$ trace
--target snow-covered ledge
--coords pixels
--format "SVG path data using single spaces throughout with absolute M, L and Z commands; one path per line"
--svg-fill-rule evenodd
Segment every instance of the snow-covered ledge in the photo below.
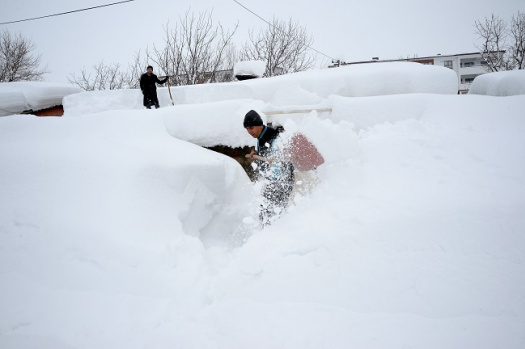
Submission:
M 16 82 L 0 83 L 0 116 L 18 114 L 29 111 L 36 111 L 50 108 L 58 105 L 62 105 L 62 101 L 65 96 L 72 94 L 78 93 L 82 90 L 80 88 L 69 84 L 41 82 L 20 81 Z

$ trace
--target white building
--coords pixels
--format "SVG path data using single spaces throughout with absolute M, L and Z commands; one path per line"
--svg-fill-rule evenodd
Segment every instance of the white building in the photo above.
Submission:
M 346 63 L 335 63 L 332 67 L 349 64 L 357 64 L 381 62 L 406 61 L 417 62 L 423 64 L 440 65 L 454 70 L 458 76 L 458 93 L 461 94 L 467 93 L 475 77 L 488 72 L 486 62 L 478 51 L 474 53 L 467 53 L 451 55 L 443 55 L 439 54 L 435 56 L 388 60 L 380 60 L 376 57 L 369 61 L 354 62 Z
M 486 62 L 482 57 L 480 53 L 476 52 L 477 53 L 470 53 L 451 55 L 447 56 L 439 55 L 432 57 L 426 58 L 434 62 L 430 64 L 444 66 L 454 70 L 458 76 L 458 93 L 467 93 L 475 77 L 488 72 Z M 418 62 L 418 58 L 413 60 Z

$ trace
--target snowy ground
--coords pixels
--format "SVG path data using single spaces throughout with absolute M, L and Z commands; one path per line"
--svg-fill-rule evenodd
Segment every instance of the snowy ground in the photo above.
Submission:
M 449 69 L 408 64 L 400 74 L 399 66 L 385 64 L 374 68 L 387 77 L 382 85 L 375 82 L 370 67 L 341 70 L 337 85 L 322 82 L 326 71 L 219 86 L 188 87 L 176 106 L 168 106 L 167 91 L 161 89 L 161 110 L 141 110 L 138 91 L 116 91 L 78 94 L 66 97 L 64 118 L 38 118 L 28 115 L 0 117 L 0 342 L 1 349 L 138 348 L 491 348 L 519 349 L 525 346 L 525 96 L 456 95 Z M 283 114 L 267 118 L 285 125 L 287 132 L 301 131 L 315 143 L 327 161 L 314 173 L 301 174 L 293 204 L 282 218 L 264 230 L 256 228 L 257 188 L 234 160 L 199 147 L 216 143 L 237 146 L 255 144 L 240 126 L 246 110 L 284 110 L 330 108 L 330 113 Z

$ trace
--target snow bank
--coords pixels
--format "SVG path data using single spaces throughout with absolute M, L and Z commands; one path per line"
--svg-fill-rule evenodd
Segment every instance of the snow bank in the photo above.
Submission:
M 457 77 L 454 72 L 442 67 L 432 66 L 409 62 L 397 62 L 395 63 L 386 63 L 355 65 L 297 73 L 267 78 L 220 84 L 197 85 L 185 87 L 177 87 L 174 91 L 176 104 L 188 104 L 219 101 L 219 100 L 249 98 L 263 101 L 276 106 L 311 104 L 321 103 L 325 99 L 332 95 L 351 97 L 356 97 L 395 94 L 420 93 L 457 94 Z
M 516 70 L 512 71 L 506 71 L 483 74 L 475 78 L 469 90 L 469 94 L 497 96 L 508 96 L 525 94 L 525 70 Z
M 333 95 L 348 97 L 358 97 L 397 94 L 420 93 L 457 94 L 457 77 L 454 72 L 447 68 L 410 62 L 393 62 L 343 66 L 343 67 L 309 71 L 267 78 L 226 83 L 171 87 L 172 95 L 176 106 L 188 104 L 210 103 L 228 100 L 251 99 L 264 102 L 266 110 L 281 110 L 286 107 L 307 105 L 312 106 L 326 104 L 326 100 Z M 115 92 L 112 96 L 108 95 L 100 99 L 95 95 L 88 97 L 84 94 L 65 97 L 65 116 L 110 109 L 135 109 L 142 108 L 140 92 Z M 171 105 L 167 88 L 158 88 L 158 95 L 161 106 Z M 105 98 L 116 98 L 113 103 Z M 89 97 L 89 103 L 85 102 Z
M 262 110 L 263 102 L 250 100 L 232 100 L 210 103 L 205 103 L 193 105 L 183 105 L 175 107 L 165 108 L 158 111 L 164 116 L 167 130 L 170 134 L 179 139 L 187 141 L 201 146 L 208 147 L 219 145 L 224 145 L 232 147 L 243 147 L 254 143 L 253 139 L 246 131 L 243 127 L 243 122 L 245 114 L 252 109 Z M 263 113 L 263 121 L 266 122 L 266 118 Z
M 8 217 L 23 209 L 32 217 L 30 224 L 40 225 L 79 226 L 83 229 L 135 236 L 160 227 L 170 233 L 185 232 L 206 239 L 207 231 L 219 225 L 220 216 L 228 212 L 228 202 L 242 203 L 251 195 L 239 195 L 249 182 L 248 177 L 235 161 L 227 157 L 175 139 L 167 133 L 160 116 L 132 113 L 114 113 L 98 113 L 93 121 L 80 120 L 75 123 L 62 118 L 47 122 L 35 122 L 32 116 L 2 119 L 1 138 L 4 145 L 9 145 L 10 152 L 2 154 L 1 176 L 11 186 L 3 191 L 3 202 L 13 203 L 3 211 Z M 33 197 L 31 205 L 18 206 L 16 198 L 21 190 Z M 53 191 L 60 201 L 47 205 L 47 198 L 41 196 L 42 190 Z M 125 213 L 129 216 L 125 219 L 113 219 Z M 235 206 L 235 211 L 241 211 Z
M 85 91 L 80 93 L 67 96 L 64 99 L 64 117 L 102 112 L 110 110 L 119 110 L 144 109 L 143 102 L 143 97 L 140 90 L 136 89 L 120 89 L 122 90 L 94 91 Z M 166 97 L 163 93 L 159 93 L 159 101 L 164 105 L 168 104 L 165 98 L 161 98 L 161 96 Z
M 67 84 L 39 82 L 11 82 L 9 83 L 0 83 L 0 115 L 10 115 L 29 110 L 40 110 L 62 104 L 63 97 L 80 92 L 80 88 Z

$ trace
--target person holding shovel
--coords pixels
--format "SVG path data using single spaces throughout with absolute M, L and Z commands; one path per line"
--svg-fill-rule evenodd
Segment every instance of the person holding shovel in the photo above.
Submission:
M 142 91 L 143 95 L 143 105 L 149 110 L 153 105 L 157 110 L 159 107 L 159 103 L 157 95 L 156 83 L 163 84 L 168 80 L 169 76 L 166 76 L 163 80 L 159 80 L 157 76 L 153 72 L 153 68 L 151 65 L 147 67 L 147 72 L 141 75 L 140 82 L 140 87 Z
M 288 202 L 293 189 L 295 180 L 293 164 L 284 157 L 283 146 L 280 140 L 278 131 L 268 126 L 264 125 L 260 116 L 255 110 L 251 110 L 245 115 L 243 126 L 252 137 L 257 139 L 257 145 L 256 152 L 252 150 L 252 152 L 246 156 L 254 159 L 257 165 L 257 181 L 264 181 L 262 193 L 263 201 L 259 216 L 262 226 L 269 225 L 275 216 L 279 216 L 284 210 L 288 206 Z

